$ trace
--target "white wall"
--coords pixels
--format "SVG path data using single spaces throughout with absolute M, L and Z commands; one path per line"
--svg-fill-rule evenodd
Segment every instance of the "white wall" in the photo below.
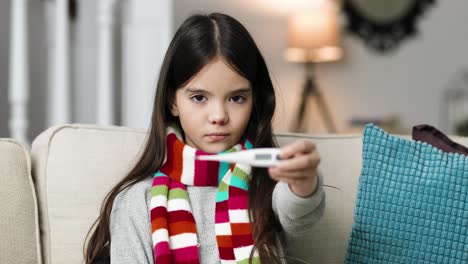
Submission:
M 344 37 L 345 58 L 339 62 L 319 65 L 317 69 L 318 82 L 333 109 L 335 117 L 339 118 L 342 122 L 356 116 L 377 117 L 393 114 L 399 114 L 408 134 L 411 126 L 417 123 L 430 123 L 438 126 L 442 123 L 439 117 L 441 92 L 460 69 L 468 67 L 468 56 L 465 50 L 468 45 L 468 19 L 468 1 L 457 1 L 440 1 L 425 14 L 418 24 L 420 33 L 418 37 L 405 41 L 399 49 L 387 55 L 378 55 L 367 48 L 362 41 L 346 33 Z M 290 107 L 285 108 L 284 101 L 293 106 L 297 102 L 303 79 L 303 69 L 298 65 L 286 62 L 282 57 L 286 44 L 286 25 L 287 11 L 284 6 L 299 1 L 255 0 L 220 1 L 210 0 L 190 1 L 186 0 L 175 0 L 174 5 L 174 30 L 190 14 L 198 11 L 207 12 L 218 11 L 227 13 L 239 19 L 252 34 L 265 57 L 279 95 L 278 106 L 275 125 L 279 130 L 286 129 L 294 113 Z M 76 122 L 94 122 L 95 101 L 96 39 L 95 2 L 91 0 L 80 0 L 80 26 L 76 31 L 76 40 L 80 47 L 76 52 L 78 62 L 84 67 L 77 71 L 79 87 L 74 93 L 78 101 L 74 108 L 74 118 Z M 29 1 L 30 47 L 31 76 L 30 139 L 45 129 L 46 93 L 47 72 L 45 68 L 47 49 L 44 29 L 45 23 L 43 15 L 44 4 L 40 1 Z M 8 105 L 7 101 L 8 79 L 8 58 L 10 7 L 11 0 L 1 0 L 0 5 L 0 137 L 8 137 Z
M 468 1 L 440 1 L 427 12 L 417 25 L 420 31 L 419 37 L 405 41 L 398 50 L 387 55 L 378 55 L 367 48 L 362 41 L 345 32 L 343 39 L 345 58 L 339 62 L 318 65 L 316 72 L 319 84 L 331 106 L 334 116 L 343 123 L 353 117 L 380 117 L 395 114 L 400 115 L 405 130 L 408 134 L 415 123 L 428 123 L 438 126 L 441 121 L 439 117 L 440 107 L 440 94 L 457 72 L 468 64 L 468 57 L 465 50 L 468 45 L 468 20 L 466 13 Z M 179 25 L 189 14 L 199 11 L 207 12 L 218 11 L 232 15 L 243 23 L 251 33 L 265 56 L 278 92 L 284 96 L 284 100 L 280 100 L 275 125 L 279 129 L 286 129 L 293 111 L 285 107 L 283 102 L 297 101 L 303 75 L 302 67 L 283 61 L 282 55 L 286 45 L 286 19 L 288 11 L 286 5 L 300 4 L 304 7 L 304 1 L 274 1 L 258 0 L 218 1 L 212 0 L 184 1 L 180 0 L 175 2 L 175 27 Z
M 29 69 L 30 83 L 29 85 L 30 93 L 28 113 L 29 123 L 28 135 L 30 140 L 47 128 L 46 123 L 47 101 L 47 93 L 48 71 L 47 65 L 48 61 L 47 54 L 46 21 L 44 16 L 45 8 L 44 1 L 28 1 L 28 24 L 29 30 L 28 34 L 29 52 L 29 61 L 30 65 Z
M 420 33 L 418 37 L 405 41 L 397 51 L 388 56 L 377 56 L 364 47 L 363 43 L 355 38 L 347 37 L 345 41 L 347 58 L 340 64 L 324 66 L 319 69 L 320 82 L 326 87 L 330 98 L 334 98 L 336 110 L 344 117 L 359 115 L 366 116 L 377 116 L 395 113 L 401 115 L 405 127 L 409 128 L 416 123 L 429 123 L 437 126 L 441 125 L 440 114 L 441 94 L 460 69 L 465 68 L 468 64 L 468 57 L 464 51 L 468 45 L 468 28 L 463 25 L 468 25 L 468 17 L 465 12 L 468 8 L 468 1 L 437 1 L 436 5 L 429 10 L 420 21 L 419 26 Z
M 7 90 L 8 92 L 8 78 L 9 46 L 10 22 L 9 24 L 10 16 L 10 12 L 11 6 L 10 1 L 0 1 L 0 137 L 9 137 L 8 124 L 8 120 L 9 112 Z

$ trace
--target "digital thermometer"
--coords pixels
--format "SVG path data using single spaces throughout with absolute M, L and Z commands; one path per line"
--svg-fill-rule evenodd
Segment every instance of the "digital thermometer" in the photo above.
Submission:
M 270 167 L 275 165 L 279 163 L 281 159 L 279 156 L 280 152 L 280 148 L 256 148 L 254 149 L 244 150 L 228 153 L 212 155 L 204 155 L 196 156 L 196 159 L 200 160 L 211 161 L 218 161 L 230 163 L 236 163 L 245 164 L 249 165 L 253 167 Z

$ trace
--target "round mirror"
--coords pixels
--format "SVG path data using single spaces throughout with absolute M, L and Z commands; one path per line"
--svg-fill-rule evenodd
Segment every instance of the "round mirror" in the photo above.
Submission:
M 406 38 L 417 34 L 416 25 L 417 19 L 425 11 L 428 6 L 434 4 L 435 0 L 344 0 L 343 5 L 343 9 L 348 21 L 347 27 L 348 31 L 360 37 L 371 48 L 379 52 L 387 52 L 397 47 L 400 42 Z

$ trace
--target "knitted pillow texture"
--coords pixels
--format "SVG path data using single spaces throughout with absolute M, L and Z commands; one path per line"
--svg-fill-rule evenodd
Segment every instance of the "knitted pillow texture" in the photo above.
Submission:
M 367 124 L 364 130 L 363 141 L 363 163 L 360 177 L 353 224 L 344 263 L 444 263 L 456 264 L 468 263 L 468 157 L 454 153 L 447 153 L 426 143 L 409 140 L 393 136 L 372 124 Z

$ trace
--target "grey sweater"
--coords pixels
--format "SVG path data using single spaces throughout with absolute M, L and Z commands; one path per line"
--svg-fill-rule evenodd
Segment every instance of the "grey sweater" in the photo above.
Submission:
M 140 264 L 154 264 L 150 219 L 149 211 L 151 198 L 150 191 L 153 179 L 149 178 L 122 191 L 116 198 L 113 204 L 110 223 L 111 242 L 110 246 L 111 264 L 129 263 Z M 303 245 L 310 245 L 309 241 L 313 235 L 311 228 L 322 216 L 325 204 L 325 194 L 323 190 L 323 178 L 319 173 L 317 189 L 310 197 L 302 198 L 295 195 L 286 183 L 280 182 L 275 186 L 272 199 L 272 207 L 281 224 L 283 229 L 277 236 L 277 242 L 280 249 L 280 254 L 289 262 L 300 259 L 305 263 L 311 263 L 310 251 Z M 200 264 L 220 263 L 215 234 L 215 225 L 214 220 L 216 187 L 200 187 L 188 186 L 187 190 L 195 220 L 200 245 L 199 250 Z

